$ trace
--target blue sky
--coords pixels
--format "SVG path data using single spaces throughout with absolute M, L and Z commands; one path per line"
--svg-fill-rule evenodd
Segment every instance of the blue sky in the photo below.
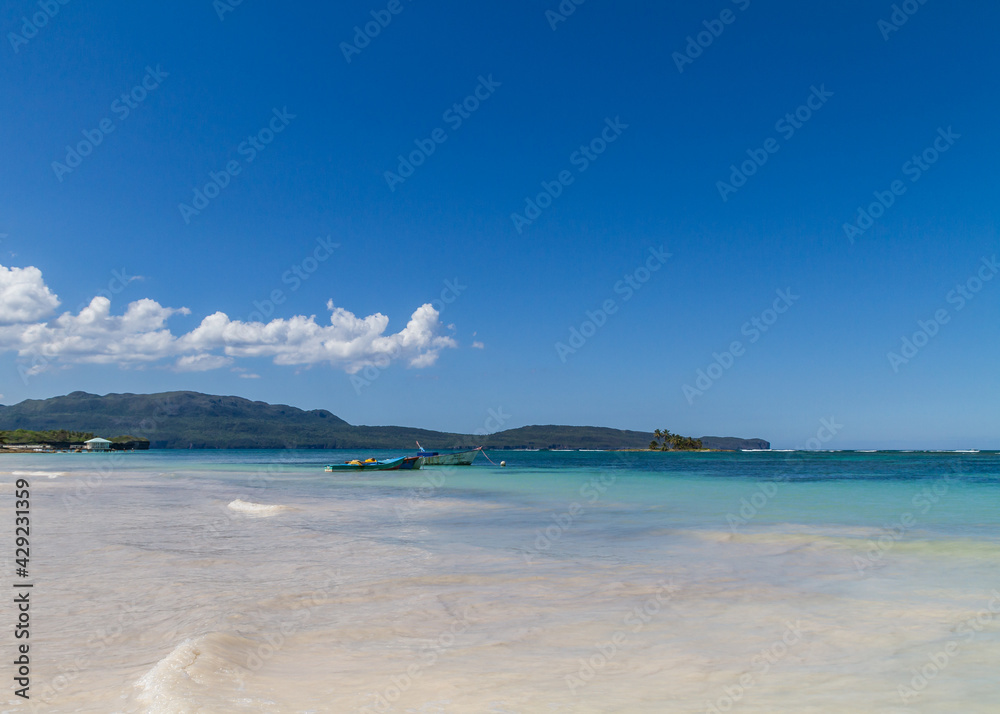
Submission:
M 4 168 L 0 180 L 0 401 L 7 404 L 80 390 L 98 393 L 190 389 L 330 410 L 354 424 L 401 424 L 466 432 L 497 426 L 554 423 L 768 438 L 778 447 L 801 447 L 833 418 L 832 448 L 996 448 L 1000 285 L 992 258 L 997 255 L 996 6 L 967 2 L 885 3 L 693 2 L 674 8 L 652 3 L 431 3 L 409 0 L 282 6 L 257 0 L 134 5 L 16 1 L 3 5 L 0 71 L 3 93 Z M 857 212 L 880 199 L 890 205 L 869 222 Z

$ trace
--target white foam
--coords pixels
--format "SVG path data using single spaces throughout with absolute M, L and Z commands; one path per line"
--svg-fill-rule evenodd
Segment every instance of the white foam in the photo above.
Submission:
M 45 476 L 51 479 L 66 475 L 66 472 L 33 471 L 12 471 L 11 475 L 19 477 L 24 477 Z
M 253 652 L 256 643 L 244 638 L 223 633 L 210 633 L 200 637 L 186 640 L 176 647 L 136 682 L 138 700 L 145 705 L 147 714 L 190 714 L 197 711 L 269 711 L 268 702 L 248 697 L 243 685 L 245 678 L 252 673 L 246 668 L 247 656 Z
M 236 499 L 228 504 L 228 508 L 234 511 L 254 516 L 265 517 L 273 516 L 285 511 L 292 510 L 290 507 L 282 505 L 270 505 L 244 501 L 241 499 Z
M 184 703 L 174 701 L 175 706 L 171 706 L 171 696 L 180 683 L 191 679 L 186 669 L 193 665 L 201 653 L 197 640 L 186 640 L 160 661 L 146 674 L 138 680 L 137 685 L 141 691 L 139 699 L 148 705 L 151 712 L 177 712 L 184 711 Z

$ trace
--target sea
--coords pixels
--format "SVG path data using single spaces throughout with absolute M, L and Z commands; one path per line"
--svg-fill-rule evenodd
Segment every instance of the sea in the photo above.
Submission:
M 487 452 L 471 466 L 389 472 L 327 473 L 324 464 L 403 451 L 155 451 L 111 454 L 7 454 L 0 456 L 0 562 L 3 566 L 0 712 L 297 713 L 517 714 L 596 713 L 1000 713 L 1000 454 L 993 452 Z M 29 562 L 19 564 L 15 546 L 16 490 L 29 491 Z M 14 601 L 28 591 L 27 638 L 15 638 L 24 607 Z

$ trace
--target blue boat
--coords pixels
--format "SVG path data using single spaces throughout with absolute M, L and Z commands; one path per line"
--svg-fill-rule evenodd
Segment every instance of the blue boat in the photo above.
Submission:
M 362 461 L 357 459 L 338 464 L 330 464 L 325 467 L 325 472 L 350 471 L 374 471 L 419 469 L 422 464 L 422 458 L 411 456 L 382 460 L 377 460 L 373 458 Z

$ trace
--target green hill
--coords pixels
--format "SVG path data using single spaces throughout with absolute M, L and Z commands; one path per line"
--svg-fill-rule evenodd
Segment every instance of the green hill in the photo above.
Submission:
M 234 396 L 218 396 L 185 391 L 150 394 L 111 394 L 100 396 L 78 391 L 67 395 L 43 400 L 27 400 L 12 406 L 0 406 L 0 430 L 28 429 L 37 431 L 61 429 L 103 435 L 128 434 L 149 440 L 151 448 L 415 448 L 416 440 L 429 449 L 460 449 L 482 445 L 490 449 L 646 449 L 653 434 L 598 427 L 528 426 L 484 436 L 459 434 L 396 426 L 354 426 L 326 410 L 304 410 L 286 405 L 275 405 Z M 727 448 L 767 448 L 767 441 L 726 438 Z M 704 437 L 706 448 L 713 448 L 713 437 Z
M 629 431 L 600 427 L 581 427 L 558 425 L 533 425 L 508 430 L 483 437 L 485 448 L 532 449 L 556 449 L 575 448 L 598 449 L 644 449 L 648 447 L 652 434 L 643 432 Z

